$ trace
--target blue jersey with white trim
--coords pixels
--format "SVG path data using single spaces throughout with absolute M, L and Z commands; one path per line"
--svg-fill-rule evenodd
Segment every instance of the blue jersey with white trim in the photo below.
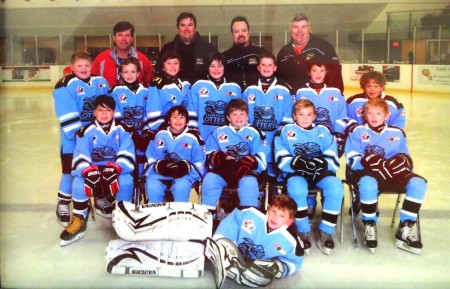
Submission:
M 147 94 L 148 90 L 141 83 L 135 93 L 127 85 L 123 84 L 121 85 L 116 85 L 109 94 L 116 100 L 115 118 L 120 120 L 130 127 L 132 127 L 139 132 L 143 130 L 146 124 L 147 120 L 145 109 L 146 109 L 147 98 Z

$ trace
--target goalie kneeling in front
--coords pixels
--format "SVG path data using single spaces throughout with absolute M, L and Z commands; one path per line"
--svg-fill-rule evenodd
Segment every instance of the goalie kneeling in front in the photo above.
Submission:
M 266 286 L 274 280 L 286 277 L 293 274 L 301 268 L 304 256 L 303 244 L 297 236 L 297 231 L 293 216 L 297 210 L 297 205 L 295 201 L 286 195 L 280 195 L 273 202 L 266 215 L 252 207 L 241 210 L 236 209 L 220 223 L 213 237 L 206 240 L 205 255 L 213 264 L 215 271 L 216 287 L 221 288 L 227 276 L 240 284 L 252 287 Z
M 72 166 L 72 174 L 74 178 L 72 186 L 73 193 L 72 197 L 74 206 L 72 220 L 60 236 L 60 245 L 65 246 L 83 237 L 86 229 L 89 212 L 89 197 L 102 198 L 119 201 L 131 201 L 133 190 L 133 179 L 131 174 L 135 166 L 135 149 L 129 127 L 120 121 L 113 118 L 116 104 L 112 97 L 105 95 L 99 95 L 94 102 L 94 112 L 95 120 L 81 129 L 77 134 Z

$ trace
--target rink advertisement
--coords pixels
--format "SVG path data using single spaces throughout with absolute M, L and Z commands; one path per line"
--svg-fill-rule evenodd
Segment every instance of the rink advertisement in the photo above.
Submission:
M 450 66 L 446 65 L 437 66 L 435 65 L 416 65 L 417 73 L 418 84 L 435 85 L 445 85 L 450 86 Z
M 401 65 L 379 64 L 369 63 L 371 64 L 356 64 L 348 65 L 350 73 L 349 72 L 350 81 L 358 82 L 361 76 L 366 73 L 372 71 L 377 71 L 382 72 L 385 77 L 387 82 L 400 82 L 400 77 Z
M 50 66 L 3 66 L 2 69 L 2 78 L 1 76 L 3 82 L 34 82 L 51 81 L 51 73 Z

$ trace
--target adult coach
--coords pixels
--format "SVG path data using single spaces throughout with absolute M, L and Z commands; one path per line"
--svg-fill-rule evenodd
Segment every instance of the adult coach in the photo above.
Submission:
M 203 39 L 196 30 L 197 23 L 196 18 L 192 13 L 186 12 L 182 12 L 177 18 L 177 26 L 178 32 L 173 41 L 165 44 L 162 49 L 159 55 L 163 55 L 167 51 L 174 51 L 178 53 L 181 58 L 179 78 L 193 83 L 197 80 L 205 77 L 208 73 L 207 57 L 212 51 L 216 51 L 213 45 Z M 156 64 L 156 73 L 158 74 L 162 73 L 163 64 L 160 57 L 159 57 Z
M 306 62 L 315 58 L 326 62 L 329 70 L 325 83 L 328 87 L 337 87 L 342 93 L 344 89 L 340 62 L 332 45 L 326 41 L 319 38 L 312 34 L 307 16 L 303 14 L 297 14 L 292 18 L 290 29 L 291 37 L 291 41 L 280 50 L 277 57 L 277 64 L 278 68 L 277 73 L 278 76 L 285 79 L 291 83 L 296 89 L 305 85 L 309 80 L 309 73 Z
M 139 60 L 141 71 L 138 77 L 138 82 L 146 86 L 147 86 L 154 76 L 153 66 L 148 58 L 142 53 L 136 50 L 132 45 L 134 41 L 134 27 L 130 22 L 122 21 L 115 24 L 113 28 L 113 35 L 114 47 L 100 53 L 95 59 L 92 66 L 92 74 L 104 76 L 111 87 L 122 83 L 119 71 L 119 67 L 122 60 L 129 57 L 133 57 Z
M 230 27 L 233 41 L 233 46 L 229 49 L 223 52 L 226 58 L 226 63 L 225 72 L 231 77 L 233 81 L 237 82 L 241 87 L 243 89 L 249 85 L 254 84 L 258 81 L 259 74 L 257 66 L 260 55 L 267 52 L 264 48 L 254 45 L 250 42 L 250 26 L 245 16 L 237 16 L 232 19 Z

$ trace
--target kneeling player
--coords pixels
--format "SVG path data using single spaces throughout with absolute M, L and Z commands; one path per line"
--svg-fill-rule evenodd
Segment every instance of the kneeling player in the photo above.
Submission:
M 283 278 L 293 274 L 301 268 L 304 256 L 303 244 L 297 236 L 297 231 L 294 220 L 294 215 L 297 210 L 296 201 L 285 195 L 279 195 L 269 208 L 266 215 L 254 208 L 249 208 L 241 210 L 236 209 L 220 223 L 212 239 L 208 238 L 206 241 L 205 256 L 211 260 L 215 268 L 216 285 L 219 289 L 223 284 L 227 276 L 231 278 L 240 284 L 252 287 L 266 286 L 276 279 Z
M 389 117 L 389 108 L 387 102 L 382 98 L 373 98 L 368 101 L 364 108 L 365 125 L 360 125 L 350 130 L 348 141 L 345 147 L 345 152 L 347 163 L 351 170 L 355 182 L 359 188 L 363 223 L 365 227 L 365 243 L 373 254 L 377 246 L 377 227 L 378 218 L 377 209 L 379 188 L 403 188 L 407 191 L 400 214 L 400 224 L 395 235 L 397 247 L 417 254 L 421 254 L 422 243 L 414 227 L 417 221 L 417 216 L 427 189 L 426 180 L 412 171 L 413 163 L 408 150 L 405 133 L 398 127 L 390 126 L 385 123 Z
M 115 199 L 119 201 L 131 201 L 133 189 L 133 179 L 131 174 L 135 167 L 135 149 L 128 126 L 119 121 L 114 119 L 115 101 L 111 96 L 102 95 L 97 97 L 94 103 L 94 121 L 81 129 L 77 135 L 72 168 L 74 179 L 72 187 L 73 193 L 74 214 L 72 220 L 68 226 L 61 234 L 61 246 L 69 244 L 83 237 L 87 226 L 89 197 Z

